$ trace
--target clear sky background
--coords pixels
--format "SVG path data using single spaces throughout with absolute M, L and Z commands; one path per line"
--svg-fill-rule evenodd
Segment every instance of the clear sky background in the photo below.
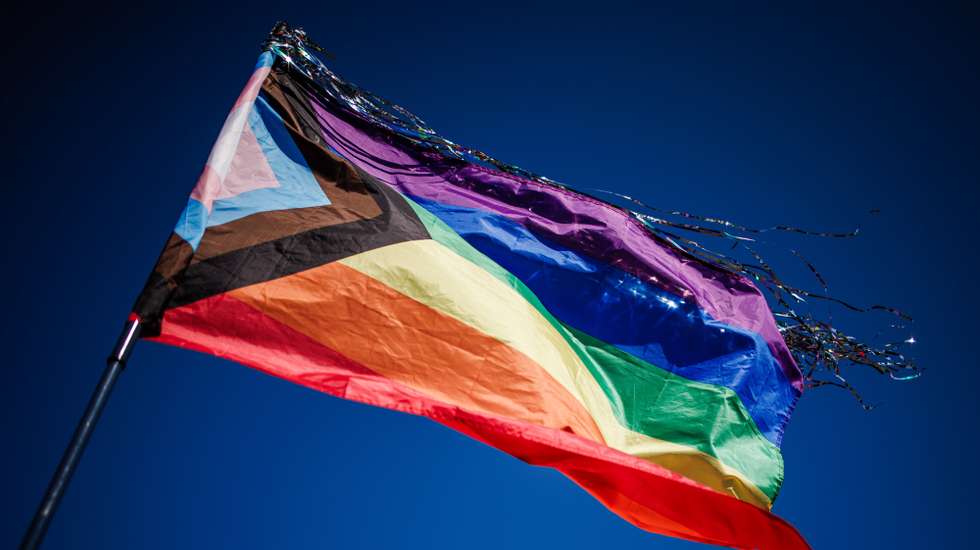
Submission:
M 332 64 L 347 78 L 410 108 L 447 137 L 579 188 L 599 187 L 634 195 L 656 205 L 715 215 L 758 226 L 786 223 L 826 230 L 863 226 L 860 238 L 848 241 L 772 236 L 766 250 L 776 267 L 817 286 L 786 249 L 799 248 L 822 270 L 834 294 L 861 303 L 893 304 L 916 316 L 917 357 L 929 370 L 916 382 L 896 383 L 855 371 L 852 377 L 877 409 L 864 413 L 845 392 L 822 388 L 803 395 L 783 444 L 787 479 L 774 511 L 794 523 L 816 548 L 974 548 L 978 408 L 977 183 L 979 170 L 978 12 L 963 7 L 803 9 L 699 6 L 688 9 L 621 4 L 372 3 L 307 1 L 227 4 L 29 5 L 34 13 L 8 14 L 4 78 L 4 295 L 0 547 L 16 545 L 102 369 L 102 363 L 196 180 L 225 116 L 249 74 L 266 31 L 281 17 L 301 26 L 338 57 Z M 535 468 L 426 420 L 338 400 L 215 358 L 143 342 L 122 378 L 48 535 L 46 548 L 362 548 L 489 549 L 704 548 L 642 532 L 615 516 L 555 471 Z M 841 326 L 865 337 L 894 321 L 887 316 L 834 313 Z

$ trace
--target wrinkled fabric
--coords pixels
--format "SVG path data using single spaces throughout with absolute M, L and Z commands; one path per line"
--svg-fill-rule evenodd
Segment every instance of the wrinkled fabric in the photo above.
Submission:
M 471 243 L 496 261 L 506 263 L 517 251 L 508 242 L 543 241 L 599 265 L 615 279 L 638 281 L 671 296 L 667 304 L 685 308 L 706 320 L 702 325 L 718 324 L 711 332 L 715 338 L 732 341 L 740 338 L 721 332 L 726 325 L 741 334 L 741 353 L 732 348 L 732 361 L 726 363 L 721 356 L 730 354 L 717 350 L 721 364 L 686 368 L 680 373 L 697 381 L 723 382 L 748 400 L 744 403 L 768 439 L 779 445 L 786 425 L 802 389 L 802 376 L 778 330 L 765 298 L 749 280 L 679 255 L 675 250 L 656 240 L 642 225 L 625 212 L 588 196 L 450 159 L 434 158 L 342 112 L 335 112 L 313 100 L 328 145 L 362 169 L 399 190 L 442 211 L 450 223 L 466 217 L 452 215 L 462 209 L 485 217 L 481 227 L 467 236 Z M 633 331 L 651 331 L 645 340 L 634 339 L 628 345 L 648 356 L 661 355 L 657 348 L 664 345 L 663 334 L 655 335 L 657 328 L 635 323 Z M 522 232 L 529 238 L 502 237 L 503 245 L 493 242 L 503 220 L 513 222 L 507 230 Z M 598 302 L 573 299 L 568 308 L 592 307 Z M 587 311 L 578 311 L 579 319 L 591 314 Z M 593 321 L 605 325 L 605 315 Z M 569 265 L 573 271 L 581 268 L 572 261 Z M 549 288 L 551 283 L 542 281 L 540 287 Z M 582 288 L 575 284 L 570 289 Z
M 768 512 L 785 477 L 778 441 L 799 392 L 799 374 L 785 352 L 765 303 L 751 283 L 671 251 L 622 211 L 595 199 L 414 149 L 403 138 L 309 94 L 312 83 L 280 61 L 263 59 L 228 119 L 198 185 L 133 309 L 147 338 L 224 357 L 335 396 L 429 417 L 526 461 L 562 471 L 620 516 L 644 529 L 693 540 L 745 548 L 807 548 L 793 528 Z

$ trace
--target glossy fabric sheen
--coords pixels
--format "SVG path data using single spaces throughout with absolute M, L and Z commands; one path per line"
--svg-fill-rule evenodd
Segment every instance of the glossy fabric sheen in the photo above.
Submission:
M 719 411 L 728 409 L 715 394 L 678 389 L 686 398 L 676 401 L 651 399 L 644 414 L 660 414 L 664 419 L 645 427 L 660 427 L 661 435 L 676 436 L 665 440 L 656 440 L 629 428 L 622 410 L 613 405 L 618 396 L 605 391 L 596 380 L 597 362 L 590 358 L 588 367 L 580 356 L 585 348 L 573 349 L 562 333 L 505 280 L 500 280 L 436 241 L 415 241 L 394 245 L 341 260 L 345 264 L 424 304 L 508 345 L 539 365 L 588 411 L 602 435 L 601 441 L 614 448 L 661 464 L 714 488 L 727 492 L 729 487 L 737 484 L 736 494 L 761 506 L 767 506 L 781 481 L 781 465 L 777 449 L 750 430 L 745 439 L 727 438 L 749 422 L 745 416 L 724 417 Z M 650 398 L 659 393 L 672 396 L 669 384 L 648 384 L 649 379 L 663 381 L 655 376 L 646 379 L 628 374 L 617 379 Z M 702 456 L 697 447 L 672 444 L 682 433 L 695 434 L 692 439 L 703 441 L 711 456 Z M 495 380 L 481 373 L 480 384 L 494 390 L 495 394 L 509 399 L 515 388 L 495 387 Z M 700 401 L 696 418 L 675 413 Z M 719 454 L 729 459 L 724 463 L 711 459 Z M 423 380 L 428 374 L 420 369 L 415 380 Z M 736 427 L 734 432 L 729 422 L 734 419 Z M 741 467 L 752 473 L 742 473 Z
M 570 433 L 452 405 L 386 377 L 232 297 L 220 295 L 167 311 L 163 332 L 156 341 L 220 356 L 341 398 L 428 417 L 533 464 L 558 469 L 620 516 L 643 529 L 696 541 L 745 549 L 804 550 L 810 547 L 790 525 L 769 512 L 707 488 L 659 466 Z
M 802 376 L 777 328 L 765 299 L 749 280 L 702 264 L 655 240 L 640 222 L 622 210 L 580 193 L 422 152 L 363 121 L 314 101 L 313 105 L 328 144 L 353 163 L 408 195 L 429 199 L 445 204 L 475 208 L 498 213 L 525 225 L 534 232 L 542 233 L 660 286 L 684 298 L 691 297 L 712 317 L 719 321 L 759 333 L 772 349 L 788 380 L 798 391 L 802 391 Z
M 645 529 L 689 539 L 744 548 L 807 548 L 796 531 L 768 512 L 784 480 L 778 442 L 799 392 L 799 375 L 761 295 L 748 281 L 710 268 L 667 248 L 624 211 L 565 189 L 524 180 L 421 150 L 397 135 L 336 106 L 319 104 L 307 94 L 309 83 L 264 55 L 225 123 L 203 173 L 134 310 L 146 323 L 146 337 L 228 358 L 333 395 L 432 418 L 531 463 L 558 468 L 620 516 Z
M 571 349 L 590 372 L 591 378 L 579 388 L 594 395 L 601 390 L 607 400 L 590 400 L 598 405 L 590 410 L 606 437 L 607 444 L 635 456 L 641 456 L 722 491 L 732 490 L 742 499 L 768 506 L 777 493 L 783 480 L 782 457 L 777 447 L 763 437 L 734 393 L 726 388 L 687 380 L 614 348 L 608 344 L 562 324 L 521 280 L 470 245 L 447 225 L 417 203 L 411 202 L 434 240 L 510 287 L 517 296 L 508 298 L 506 292 L 488 293 L 493 283 L 480 279 L 461 291 L 470 293 L 475 285 L 480 288 L 477 317 L 494 316 L 493 302 L 519 299 L 528 302 L 565 340 L 555 344 L 553 338 L 531 338 L 550 342 L 552 346 Z M 410 280 L 417 282 L 429 263 L 458 265 L 444 262 L 422 262 L 420 268 L 411 270 Z M 537 332 L 519 326 L 510 332 L 519 340 Z M 426 258 L 423 253 L 395 264 L 406 267 L 420 264 L 415 258 Z M 442 278 L 452 280 L 468 270 L 461 266 Z M 564 358 L 565 367 L 580 371 L 576 361 Z M 430 291 L 444 301 L 453 294 L 442 291 Z M 652 443 L 654 439 L 675 444 L 673 448 Z M 433 301 L 415 289 L 414 294 L 429 304 Z M 497 337 L 506 339 L 506 335 L 490 330 Z M 513 316 L 500 315 L 513 324 Z
M 321 105 L 314 103 L 327 143 L 359 167 L 431 207 L 436 215 L 458 213 L 454 222 L 473 229 L 465 235 L 477 247 L 497 261 L 520 271 L 524 283 L 553 297 L 546 305 L 563 310 L 557 317 L 573 326 L 596 324 L 601 331 L 612 312 L 628 330 L 611 341 L 664 368 L 681 367 L 674 371 L 692 380 L 725 385 L 739 393 L 763 434 L 778 446 L 800 390 L 800 374 L 776 328 L 765 299 L 749 281 L 684 259 L 655 241 L 641 224 L 622 212 L 583 195 L 489 171 L 479 167 L 424 158 L 408 147 Z M 679 320 L 680 315 L 691 315 L 688 327 L 699 331 L 670 334 L 692 343 L 709 343 L 708 348 L 675 346 L 663 338 L 670 328 L 659 326 L 663 320 Z M 658 301 L 629 300 L 625 293 L 629 285 L 654 297 Z M 591 292 L 589 301 L 566 293 Z M 464 213 L 481 215 L 480 220 L 464 220 Z M 590 318 L 598 310 L 603 310 L 603 316 Z M 524 244 L 537 250 L 519 250 Z M 638 308 L 612 306 L 638 304 Z M 728 327 L 732 334 L 720 332 Z
M 775 444 L 779 428 L 785 420 L 778 412 L 790 410 L 796 395 L 783 376 L 765 341 L 756 333 L 714 321 L 690 299 L 686 301 L 615 267 L 598 262 L 576 251 L 537 236 L 523 226 L 503 216 L 475 209 L 448 205 L 413 197 L 414 201 L 435 215 L 475 247 L 525 283 L 554 315 L 565 323 L 646 361 L 691 380 L 731 388 L 739 396 L 762 433 Z

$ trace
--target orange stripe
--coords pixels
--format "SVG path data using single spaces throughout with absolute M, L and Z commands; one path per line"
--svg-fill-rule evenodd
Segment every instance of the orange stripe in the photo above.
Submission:
M 559 469 L 620 516 L 644 529 L 701 542 L 737 547 L 767 550 L 805 550 L 810 547 L 789 524 L 764 510 L 699 485 L 678 474 L 581 437 L 506 418 L 489 416 L 437 401 L 418 391 L 384 378 L 319 343 L 227 295 L 219 295 L 167 311 L 159 341 L 220 356 L 341 398 L 425 416 L 532 464 Z
M 476 411 L 508 417 L 546 427 L 568 431 L 598 442 L 603 439 L 590 414 L 571 394 L 529 357 L 499 341 L 449 316 L 434 310 L 347 266 L 336 262 L 283 278 L 235 290 L 229 294 L 284 324 L 388 378 L 425 392 L 434 399 Z

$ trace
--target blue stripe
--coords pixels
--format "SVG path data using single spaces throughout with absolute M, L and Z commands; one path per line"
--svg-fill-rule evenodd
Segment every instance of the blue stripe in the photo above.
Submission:
M 263 52 L 257 60 L 254 70 L 268 67 L 272 67 L 274 63 L 275 57 L 271 52 Z
M 194 199 L 190 199 L 178 222 L 175 232 L 184 239 L 196 250 L 207 228 L 220 225 L 261 212 L 330 205 L 331 203 L 316 179 L 281 118 L 263 98 L 259 97 L 248 115 L 248 123 L 277 181 L 277 186 L 248 191 L 232 197 L 213 201 L 210 214 L 204 207 L 202 203 Z
M 793 388 L 763 338 L 754 332 L 724 324 L 713 319 L 695 304 L 651 285 L 620 269 L 597 261 L 535 235 L 522 225 L 500 215 L 470 208 L 447 205 L 411 195 L 413 200 L 442 220 L 472 245 L 523 281 L 555 316 L 563 322 L 646 361 L 691 380 L 727 387 L 736 392 L 762 433 L 776 445 L 781 439 L 781 427 L 790 415 L 795 396 Z
M 188 203 L 178 220 L 174 232 L 190 244 L 193 250 L 196 250 L 204 233 L 208 219 L 208 213 L 203 204 L 195 199 L 189 198 Z
M 278 182 L 279 186 L 248 191 L 230 198 L 214 201 L 207 225 L 216 226 L 260 212 L 329 205 L 330 201 L 324 193 L 281 118 L 263 98 L 259 97 L 249 115 L 248 122 Z

